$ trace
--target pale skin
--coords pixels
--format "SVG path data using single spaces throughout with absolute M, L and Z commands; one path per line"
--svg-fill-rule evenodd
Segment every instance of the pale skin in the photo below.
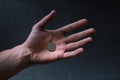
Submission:
M 92 34 L 95 33 L 95 30 L 92 28 L 86 30 L 70 35 L 66 37 L 64 36 L 65 34 L 70 32 L 76 29 L 78 29 L 83 26 L 87 24 L 87 20 L 86 19 L 82 19 L 75 22 L 67 25 L 55 30 L 46 30 L 45 27 L 52 19 L 55 15 L 56 14 L 55 10 L 52 11 L 46 16 L 44 18 L 34 25 L 30 34 L 24 43 L 15 47 L 14 48 L 3 51 L 0 52 L 0 80 L 6 80 L 13 76 L 22 70 L 30 66 L 35 63 L 44 64 L 59 60 L 64 58 L 68 58 L 81 54 L 84 50 L 82 47 L 91 42 L 92 42 L 92 37 L 88 37 Z M 51 52 L 46 48 L 46 47 L 48 43 L 53 43 L 57 46 L 56 47 L 55 51 Z

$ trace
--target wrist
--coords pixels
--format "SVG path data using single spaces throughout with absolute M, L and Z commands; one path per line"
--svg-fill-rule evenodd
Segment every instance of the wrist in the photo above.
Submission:
M 21 44 L 23 45 L 20 45 L 20 49 L 22 49 L 21 56 L 21 62 L 27 67 L 31 65 L 32 65 L 31 57 L 32 53 L 25 44 Z

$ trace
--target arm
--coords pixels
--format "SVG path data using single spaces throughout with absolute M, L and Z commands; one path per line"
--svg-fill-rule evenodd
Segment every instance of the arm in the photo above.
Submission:
M 6 80 L 17 73 L 18 72 L 27 67 L 30 66 L 31 62 L 30 64 L 30 52 L 26 49 L 24 45 L 20 45 L 15 47 L 11 49 L 10 49 L 0 52 L 0 80 Z
M 25 68 L 29 67 L 33 63 L 38 63 L 43 64 L 52 62 L 60 59 L 72 57 L 82 53 L 84 50 L 82 47 L 87 44 L 93 41 L 91 37 L 87 37 L 89 36 L 95 32 L 96 31 L 92 28 L 85 30 L 81 32 L 70 35 L 66 37 L 64 36 L 65 34 L 81 27 L 87 24 L 87 20 L 85 19 L 80 20 L 62 27 L 58 29 L 54 30 L 46 30 L 45 27 L 51 20 L 55 15 L 55 11 L 52 11 L 52 12 L 43 18 L 43 19 L 33 26 L 32 30 L 26 41 L 22 44 L 11 49 L 7 50 L 4 51 L 0 53 L 0 79 L 7 79 L 11 77 Z M 50 51 L 47 49 L 47 45 L 50 43 L 53 43 L 55 46 L 55 51 Z

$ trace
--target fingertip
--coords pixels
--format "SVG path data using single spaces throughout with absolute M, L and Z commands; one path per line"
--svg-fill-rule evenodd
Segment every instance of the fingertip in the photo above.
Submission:
M 81 21 L 87 22 L 89 21 L 85 18 L 81 19 Z
M 79 52 L 81 53 L 84 52 L 84 48 L 79 48 L 78 51 Z
M 90 28 L 86 30 L 91 34 L 91 35 L 97 32 L 95 30 L 94 28 Z
M 87 24 L 88 22 L 88 20 L 84 18 L 85 19 L 81 19 L 77 21 L 80 25 L 79 27 L 81 27 Z
M 91 37 L 86 38 L 91 42 L 93 41 L 93 38 Z
M 95 32 L 97 31 L 93 28 L 90 28 L 92 32 L 96 33 Z
M 84 49 L 83 48 L 79 48 L 79 50 L 78 48 L 75 56 L 78 55 L 82 54 L 84 51 Z
M 52 12 L 56 13 L 56 10 L 52 10 Z
M 56 10 L 53 10 L 49 13 L 55 15 L 56 14 Z

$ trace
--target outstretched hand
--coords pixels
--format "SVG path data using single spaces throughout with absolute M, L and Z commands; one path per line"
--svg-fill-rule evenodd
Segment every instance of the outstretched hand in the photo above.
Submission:
M 82 53 L 85 50 L 82 47 L 87 44 L 91 42 L 92 40 L 92 38 L 91 37 L 87 37 L 89 36 L 95 32 L 96 31 L 92 28 L 85 30 L 81 32 L 70 35 L 66 37 L 64 36 L 65 34 L 81 27 L 87 24 L 87 20 L 86 19 L 82 19 L 73 23 L 67 25 L 55 30 L 46 30 L 45 27 L 51 20 L 55 15 L 57 13 L 53 10 L 54 11 L 50 11 L 52 12 L 43 18 L 43 19 L 33 26 L 32 30 L 28 38 L 25 42 L 26 47 L 28 48 L 31 53 L 31 58 L 32 62 L 39 63 L 47 63 L 58 60 L 59 59 L 72 57 Z M 54 43 L 56 47 L 55 51 L 52 52 L 47 49 L 48 42 L 49 43 Z

